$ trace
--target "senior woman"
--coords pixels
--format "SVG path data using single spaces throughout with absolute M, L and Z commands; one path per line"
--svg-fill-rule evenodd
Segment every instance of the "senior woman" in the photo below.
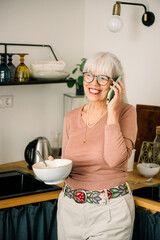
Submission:
M 58 210 L 57 214 L 58 224 L 58 240 L 79 240 L 83 239 L 94 240 L 128 240 L 132 238 L 132 232 L 133 228 L 135 207 L 133 197 L 128 184 L 127 169 L 127 163 L 134 147 L 137 133 L 136 112 L 135 108 L 123 101 L 124 95 L 124 85 L 120 78 L 115 82 L 114 80 L 119 76 L 123 76 L 123 70 L 120 62 L 114 54 L 107 52 L 101 52 L 88 59 L 84 67 L 84 87 L 85 93 L 90 102 L 79 108 L 74 109 L 66 114 L 64 121 L 62 148 L 62 158 L 67 158 L 73 160 L 73 167 L 69 177 L 65 180 L 65 184 L 63 190 L 60 194 L 58 201 Z M 110 90 L 114 90 L 114 96 L 107 105 L 107 96 Z

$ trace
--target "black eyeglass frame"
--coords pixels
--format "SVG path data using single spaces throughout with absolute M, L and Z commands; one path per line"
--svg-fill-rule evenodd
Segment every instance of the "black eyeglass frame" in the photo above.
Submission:
M 113 79 L 112 78 L 107 76 L 108 75 L 94 75 L 88 72 L 83 72 L 83 78 L 86 83 L 91 83 L 92 81 L 93 83 L 95 76 L 97 81 L 100 86 L 106 86 L 111 78 L 112 81 Z M 98 77 L 100 76 L 103 76 L 108 78 L 108 81 L 107 79 L 106 84 L 100 84 L 98 79 L 97 78 Z M 93 79 L 89 82 L 85 81 L 84 77 L 84 73 L 85 74 L 88 73 L 92 75 Z

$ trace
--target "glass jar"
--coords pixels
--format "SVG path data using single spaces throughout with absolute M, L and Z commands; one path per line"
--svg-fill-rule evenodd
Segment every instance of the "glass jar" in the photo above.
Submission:
M 157 126 L 156 129 L 156 136 L 153 142 L 153 159 L 154 163 L 160 164 L 160 126 Z

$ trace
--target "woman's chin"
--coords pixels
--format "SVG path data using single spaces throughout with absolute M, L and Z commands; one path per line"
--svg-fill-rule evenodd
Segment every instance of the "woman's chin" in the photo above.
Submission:
M 90 100 L 89 101 L 95 102 L 100 101 L 106 101 L 107 99 L 107 97 L 106 96 L 102 96 L 102 94 L 98 93 L 100 94 L 86 93 L 86 97 Z

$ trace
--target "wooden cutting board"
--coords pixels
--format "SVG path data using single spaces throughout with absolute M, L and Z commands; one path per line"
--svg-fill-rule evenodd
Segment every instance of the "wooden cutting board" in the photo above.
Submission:
M 142 105 L 136 105 L 137 115 L 138 132 L 137 137 L 135 148 L 136 148 L 135 160 L 137 162 L 141 147 L 143 141 L 153 141 L 156 135 L 156 126 L 160 126 L 160 106 Z

